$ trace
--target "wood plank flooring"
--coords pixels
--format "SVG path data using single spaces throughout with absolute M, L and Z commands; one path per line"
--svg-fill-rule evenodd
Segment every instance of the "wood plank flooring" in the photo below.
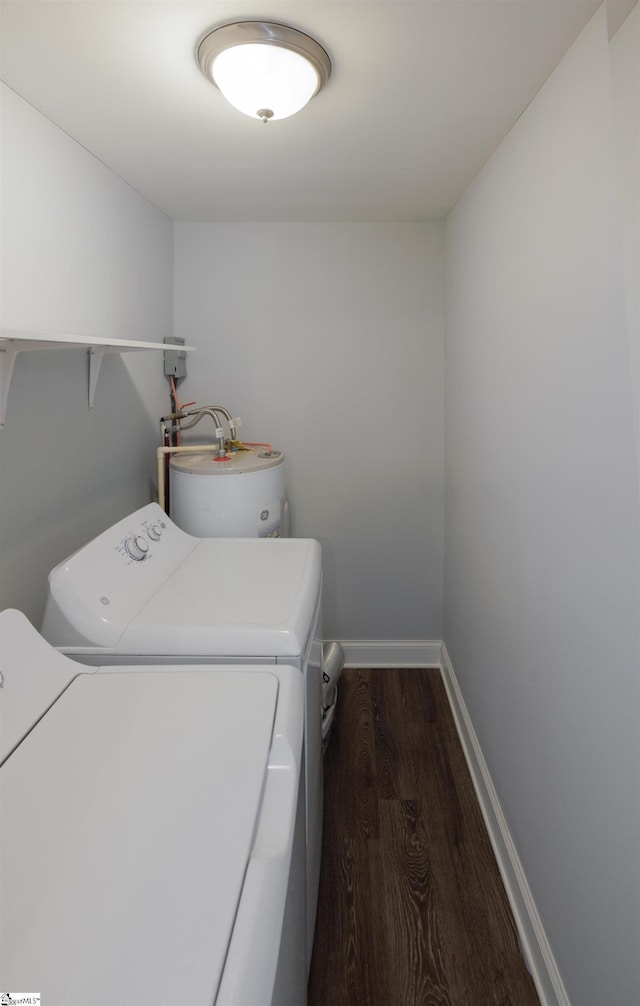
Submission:
M 345 670 L 341 680 L 333 733 L 325 757 L 325 797 L 323 855 L 316 934 L 310 975 L 308 1006 L 540 1006 L 521 954 L 514 924 L 459 741 L 439 670 L 405 669 Z

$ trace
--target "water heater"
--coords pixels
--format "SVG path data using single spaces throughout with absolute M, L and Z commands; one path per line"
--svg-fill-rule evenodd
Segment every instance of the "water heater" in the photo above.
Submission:
M 198 537 L 289 537 L 288 503 L 284 481 L 284 453 L 279 451 L 256 453 L 249 451 L 236 451 L 222 459 L 214 458 L 211 453 L 174 455 L 170 462 L 170 507 L 172 520 L 186 532 Z

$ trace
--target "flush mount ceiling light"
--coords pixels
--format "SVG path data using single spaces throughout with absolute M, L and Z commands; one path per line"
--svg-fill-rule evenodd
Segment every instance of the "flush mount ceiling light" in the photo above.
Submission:
M 327 53 L 318 42 L 301 31 L 279 23 L 263 21 L 244 21 L 224 25 L 209 31 L 202 37 L 197 48 L 197 60 L 203 73 L 222 93 L 233 106 L 249 116 L 267 121 L 291 116 L 305 106 L 327 81 L 331 72 L 331 63 Z

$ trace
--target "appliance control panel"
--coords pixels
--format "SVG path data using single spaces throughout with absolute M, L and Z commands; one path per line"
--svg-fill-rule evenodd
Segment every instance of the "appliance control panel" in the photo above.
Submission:
M 74 646 L 84 642 L 100 646 L 114 646 L 129 623 L 200 543 L 199 539 L 185 533 L 174 524 L 158 504 L 151 503 L 118 522 L 88 543 L 52 570 L 49 576 L 48 591 L 42 634 L 55 646 Z
M 160 542 L 163 534 L 167 529 L 167 519 L 158 519 L 152 523 L 147 520 L 143 520 L 139 528 L 126 536 L 121 543 L 121 552 L 126 559 L 140 562 L 151 556 L 150 545 Z

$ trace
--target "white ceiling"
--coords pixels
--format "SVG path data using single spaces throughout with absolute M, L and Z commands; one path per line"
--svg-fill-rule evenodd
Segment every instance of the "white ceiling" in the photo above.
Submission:
M 526 106 L 598 6 L 599 0 L 265 0 L 106 0 L 2 0 L 2 79 L 172 219 L 187 221 L 417 221 L 444 217 Z M 313 35 L 330 53 L 334 71 L 325 89 L 296 117 L 265 124 L 237 113 L 202 75 L 193 56 L 197 39 L 207 28 L 231 19 L 283 20 Z M 609 0 L 623 15 L 634 2 Z

